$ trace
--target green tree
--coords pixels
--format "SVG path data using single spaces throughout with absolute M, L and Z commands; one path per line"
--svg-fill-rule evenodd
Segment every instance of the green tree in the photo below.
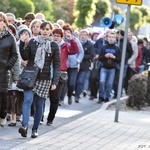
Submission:
M 138 9 L 135 8 L 137 7 L 132 7 L 130 13 L 130 22 L 129 20 L 130 24 L 129 25 L 130 29 L 134 34 L 135 35 L 136 35 L 137 37 L 139 28 L 142 24 L 142 14 L 140 10 Z
M 53 6 L 53 2 L 50 0 L 30 0 L 34 3 L 35 7 L 35 13 L 36 13 L 40 12 L 44 14 L 46 18 L 46 20 L 48 20 L 52 22 L 53 22 L 54 18 L 52 14 Z
M 145 5 L 140 5 L 142 6 L 136 7 L 134 8 L 138 10 L 142 13 L 142 25 L 147 25 L 145 24 L 149 23 L 150 17 L 149 19 L 150 13 L 150 8 L 149 7 Z
M 0 5 L 1 3 L 0 8 L 0 10 L 5 13 L 6 13 L 9 8 L 10 10 L 10 5 L 9 7 L 10 3 L 9 0 L 5 0 L 4 2 L 4 0 L 0 0 Z
M 98 0 L 96 3 L 96 12 L 94 16 L 94 22 L 98 22 L 99 23 L 102 18 L 108 16 L 106 17 L 110 17 L 111 11 L 111 4 L 109 0 Z
M 54 18 L 54 22 L 55 22 L 59 19 L 63 19 L 64 21 L 70 23 L 71 25 L 74 21 L 75 17 L 73 13 L 74 4 L 74 0 L 67 0 L 69 1 L 63 0 L 57 0 L 53 1 L 53 10 L 52 15 Z
M 82 28 L 86 25 L 91 25 L 93 22 L 93 16 L 95 15 L 96 11 L 96 5 L 95 5 L 97 1 L 98 0 L 76 0 L 75 3 L 76 4 L 75 7 L 75 15 L 76 17 L 75 21 L 74 26 L 81 28 Z
M 30 0 L 11 0 L 13 1 L 9 1 L 9 6 L 5 13 L 8 12 L 14 13 L 16 17 L 20 17 L 24 18 L 24 15 L 28 12 L 34 12 L 35 7 L 34 6 L 33 2 Z

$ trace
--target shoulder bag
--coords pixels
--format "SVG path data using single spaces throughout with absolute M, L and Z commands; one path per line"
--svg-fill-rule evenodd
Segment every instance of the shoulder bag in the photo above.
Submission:
M 19 77 L 19 79 L 17 85 L 18 88 L 26 90 L 33 89 L 35 85 L 36 80 L 39 72 L 39 68 L 36 66 L 25 66 L 22 72 Z
M 64 83 L 66 83 L 68 79 L 68 75 L 66 71 L 61 71 L 61 73 L 60 77 L 59 82 Z

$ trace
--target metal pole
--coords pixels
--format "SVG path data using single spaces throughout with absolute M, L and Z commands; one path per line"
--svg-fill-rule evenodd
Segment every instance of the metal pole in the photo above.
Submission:
M 150 63 L 148 63 L 148 73 L 147 86 L 147 95 L 148 97 L 147 96 L 148 101 L 148 105 L 150 105 Z
M 117 100 L 116 107 L 115 118 L 115 122 L 118 122 L 119 111 L 120 107 L 120 100 L 122 88 L 123 75 L 124 71 L 124 67 L 126 52 L 127 37 L 129 25 L 130 11 L 131 5 L 127 5 L 127 15 L 126 19 L 125 32 L 123 44 L 123 49 L 122 51 L 121 64 L 119 78 L 119 83 L 118 87 Z

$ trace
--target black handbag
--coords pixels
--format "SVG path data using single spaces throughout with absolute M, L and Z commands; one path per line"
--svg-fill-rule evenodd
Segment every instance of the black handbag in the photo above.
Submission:
M 99 60 L 96 60 L 94 63 L 93 70 L 92 68 L 91 74 L 91 78 L 99 80 L 100 76 L 100 65 Z
M 68 75 L 66 71 L 61 71 L 61 73 L 59 81 L 62 83 L 66 83 L 68 79 Z
M 25 66 L 22 72 L 19 77 L 19 79 L 17 85 L 18 88 L 26 90 L 33 89 L 35 85 L 36 80 L 39 72 L 39 68 L 36 66 Z

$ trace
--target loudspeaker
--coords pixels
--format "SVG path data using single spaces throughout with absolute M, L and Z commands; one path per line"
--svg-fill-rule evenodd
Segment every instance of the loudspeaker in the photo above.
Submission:
M 120 14 L 118 14 L 114 16 L 114 21 L 116 26 L 120 26 L 124 21 L 124 17 Z
M 101 21 L 101 25 L 104 27 L 108 27 L 109 28 L 112 24 L 112 22 L 110 18 L 106 17 L 104 17 Z

